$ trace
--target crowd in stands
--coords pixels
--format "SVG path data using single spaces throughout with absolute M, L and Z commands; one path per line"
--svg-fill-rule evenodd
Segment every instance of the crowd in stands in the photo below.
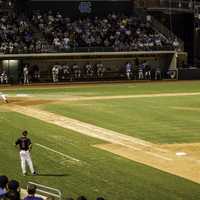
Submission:
M 20 186 L 18 181 L 14 180 L 8 180 L 8 177 L 3 175 L 1 176 L 0 177 L 0 199 L 3 200 L 20 200 Z
M 0 13 L 0 52 L 5 54 L 22 53 L 37 53 L 60 52 L 66 52 L 75 51 L 75 49 L 83 50 L 84 48 L 88 51 L 89 48 L 106 50 L 111 51 L 139 51 L 162 50 L 178 49 L 179 45 L 178 40 L 167 38 L 160 33 L 152 29 L 151 21 L 143 21 L 135 16 L 128 16 L 121 14 L 112 13 L 104 17 L 92 16 L 94 17 L 86 17 L 74 19 L 62 15 L 60 12 L 54 13 L 50 11 L 45 13 L 39 11 L 35 11 L 29 16 L 22 13 L 17 13 L 13 7 L 12 12 Z M 8 1 L 0 0 L 0 4 L 7 2 L 12 9 L 13 1 Z
M 33 35 L 33 27 L 31 23 L 27 17 L 24 14 L 18 15 L 14 12 L 8 14 L 7 16 L 6 14 L 1 16 L 0 19 L 0 51 L 5 54 L 22 53 L 26 53 L 39 52 L 37 53 L 43 52 L 44 46 L 44 44 L 39 40 L 34 38 Z
M 50 200 L 54 200 L 54 197 L 52 196 L 45 197 L 40 195 L 37 195 L 37 188 L 35 185 L 31 185 L 29 184 L 27 188 L 27 194 L 25 195 L 21 195 L 20 188 L 20 184 L 18 181 L 14 180 L 9 180 L 7 176 L 3 175 L 1 175 L 0 178 L 0 200 L 22 200 L 20 199 L 27 200 L 43 200 L 45 199 Z M 80 196 L 76 198 L 76 200 L 86 200 L 88 199 L 84 196 Z M 74 198 L 70 197 L 68 197 L 64 199 L 67 200 L 75 200 Z M 96 200 L 106 200 L 102 197 L 97 197 Z
M 138 17 L 134 16 L 126 16 L 122 14 L 110 14 L 105 17 L 95 17 L 91 18 L 87 17 L 73 20 L 68 17 L 64 17 L 61 13 L 57 12 L 58 13 L 54 14 L 50 11 L 47 13 L 41 14 L 41 11 L 36 11 L 32 18 L 32 23 L 37 26 L 40 31 L 44 34 L 45 38 L 48 42 L 54 49 L 58 51 L 62 51 L 69 50 L 73 48 L 86 47 L 98 47 L 111 48 L 115 51 L 142 51 L 155 50 L 172 49 L 174 41 L 166 38 L 161 34 L 155 31 L 151 27 L 151 23 L 147 21 L 145 22 L 141 21 Z
M 14 1 L 16 0 L 0 0 L 0 9 L 8 9 L 13 8 L 14 4 Z

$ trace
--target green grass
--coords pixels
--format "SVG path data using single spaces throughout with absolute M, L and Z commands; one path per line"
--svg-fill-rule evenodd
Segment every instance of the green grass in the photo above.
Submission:
M 94 199 L 98 196 L 103 196 L 109 200 L 120 200 L 122 199 L 131 200 L 197 200 L 200 195 L 200 185 L 184 179 L 160 171 L 144 165 L 128 160 L 105 151 L 97 149 L 91 146 L 98 143 L 102 143 L 102 141 L 87 137 L 83 135 L 49 124 L 16 113 L 8 112 L 0 108 L 0 152 L 1 157 L 0 174 L 6 174 L 11 178 L 19 180 L 24 188 L 28 181 L 32 181 L 61 189 L 65 196 L 71 196 L 76 197 L 82 194 L 87 196 L 89 200 Z M 29 130 L 29 135 L 34 143 L 39 143 L 76 158 L 80 160 L 80 163 L 73 162 L 66 160 L 62 165 L 63 157 L 34 145 L 32 153 L 33 160 L 41 176 L 34 177 L 30 176 L 25 177 L 21 176 L 21 170 L 17 151 L 14 146 L 15 141 L 23 129 Z
M 141 94 L 164 93 L 188 92 L 200 92 L 200 87 L 199 89 L 200 81 L 186 81 L 184 82 L 162 82 L 156 83 L 158 82 L 146 83 L 132 83 L 118 84 L 120 83 L 115 84 L 83 85 L 75 85 L 71 86 L 55 87 L 50 88 L 47 86 L 42 87 L 44 88 L 32 87 L 23 87 L 19 88 L 19 87 L 5 88 L 2 90 L 6 93 L 12 94 L 13 95 L 23 93 L 36 95 L 34 96 L 42 96 L 42 97 L 55 95 L 59 95 L 88 96 L 99 96 L 120 95 Z
M 43 105 L 42 108 L 49 111 L 90 123 L 116 131 L 156 143 L 177 143 L 200 142 L 200 110 L 196 110 L 196 108 L 200 108 L 200 100 L 199 96 L 185 96 L 183 97 L 158 97 L 130 99 L 102 100 L 65 102 L 65 104 L 49 105 Z M 194 110 L 188 110 L 176 109 L 176 107 L 180 107 L 184 109 L 184 107 L 194 108 Z
M 55 187 L 61 190 L 65 196 L 72 196 L 75 198 L 79 195 L 85 195 L 90 200 L 94 199 L 98 196 L 103 196 L 108 200 L 197 200 L 200 195 L 200 185 L 187 180 L 158 170 L 93 147 L 94 144 L 105 143 L 102 141 L 88 137 L 69 130 L 58 127 L 20 114 L 8 112 L 0 106 L 0 154 L 1 158 L 0 167 L 0 174 L 7 174 L 10 178 L 19 180 L 24 189 L 28 181 L 32 181 L 50 186 Z M 126 134 L 156 143 L 193 142 L 200 142 L 200 109 L 200 100 L 199 96 L 187 96 L 183 97 L 154 97 L 131 99 L 71 101 L 61 104 L 47 104 L 39 107 L 66 116 L 74 118 Z M 18 88 L 13 87 L 9 88 L 4 88 L 3 91 L 11 96 L 18 94 L 29 94 L 35 97 L 45 98 L 59 98 L 66 95 L 75 96 L 108 96 L 138 94 L 143 94 L 189 92 L 200 92 L 200 81 L 193 81 L 191 82 L 147 83 L 87 85 L 78 86 L 69 86 L 49 88 L 46 86 L 39 88 L 24 87 Z M 31 176 L 23 177 L 21 173 L 19 157 L 14 145 L 16 139 L 24 128 L 28 130 L 33 143 L 38 143 L 46 146 L 80 160 L 80 163 L 70 161 L 65 159 L 61 156 L 43 149 L 35 144 L 33 147 L 32 155 L 34 164 L 41 175 L 35 177 Z M 190 110 L 178 109 L 175 107 L 184 108 L 194 108 Z

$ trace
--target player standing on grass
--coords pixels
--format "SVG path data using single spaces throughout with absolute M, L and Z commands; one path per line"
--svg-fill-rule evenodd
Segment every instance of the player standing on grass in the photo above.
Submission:
M 31 140 L 28 138 L 27 137 L 28 132 L 26 130 L 22 132 L 22 137 L 18 138 L 16 142 L 15 143 L 16 146 L 19 146 L 20 153 L 21 165 L 23 175 L 25 176 L 27 172 L 26 171 L 26 163 L 27 163 L 32 174 L 32 175 L 36 175 L 36 172 L 34 170 L 30 154 L 30 152 L 32 145 Z
M 1 92 L 0 93 L 0 99 L 1 99 L 6 103 L 8 103 L 7 97 L 5 96 L 6 95 Z

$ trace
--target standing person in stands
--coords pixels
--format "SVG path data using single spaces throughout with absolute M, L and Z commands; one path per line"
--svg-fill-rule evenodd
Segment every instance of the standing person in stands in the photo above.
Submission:
M 18 138 L 16 142 L 15 143 L 16 146 L 19 146 L 20 154 L 21 164 L 22 172 L 24 176 L 27 174 L 26 169 L 26 163 L 27 163 L 29 167 L 32 174 L 32 175 L 36 175 L 36 173 L 33 167 L 32 160 L 31 161 L 30 151 L 32 147 L 32 145 L 31 141 L 27 136 L 28 132 L 26 130 L 22 132 L 22 137 Z

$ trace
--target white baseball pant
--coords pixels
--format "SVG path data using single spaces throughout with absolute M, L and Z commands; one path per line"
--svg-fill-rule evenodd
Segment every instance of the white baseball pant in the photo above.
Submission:
M 26 174 L 26 163 L 27 163 L 32 174 L 34 173 L 34 170 L 31 158 L 30 153 L 29 151 L 21 150 L 20 152 L 21 166 L 23 174 Z

